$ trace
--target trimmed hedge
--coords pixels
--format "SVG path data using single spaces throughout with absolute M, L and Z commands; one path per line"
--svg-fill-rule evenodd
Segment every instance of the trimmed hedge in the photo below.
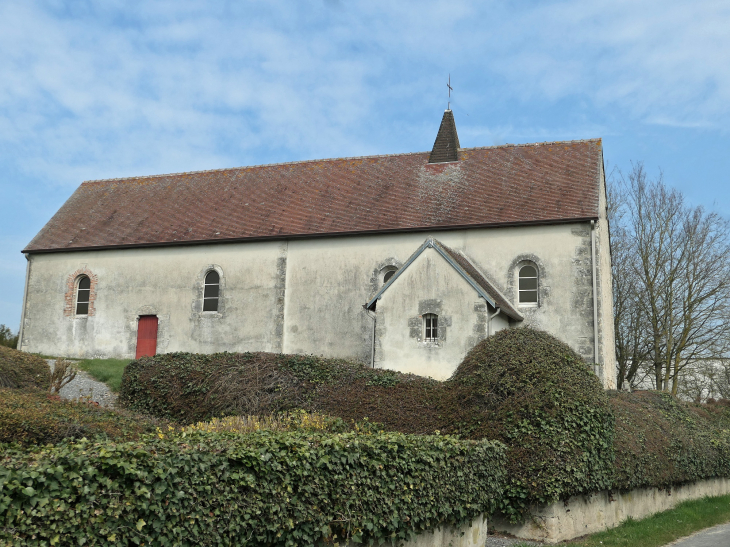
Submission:
M 491 438 L 507 444 L 509 481 L 500 510 L 515 521 L 521 518 L 531 503 L 547 503 L 576 494 L 611 488 L 613 419 L 602 385 L 582 359 L 565 344 L 544 332 L 526 328 L 504 330 L 474 346 L 450 381 L 444 382 L 369 367 L 348 361 L 305 356 L 258 353 L 200 355 L 181 353 L 160 355 L 131 362 L 123 376 L 120 401 L 132 409 L 189 423 L 229 414 L 259 414 L 302 408 L 357 422 L 367 417 L 387 430 L 425 434 L 440 430 L 474 439 Z
M 427 378 L 380 369 L 372 369 L 358 362 L 312 356 L 263 353 L 224 353 L 213 354 L 171 353 L 142 358 L 132 362 L 125 368 L 118 401 L 127 408 L 188 424 L 229 415 L 261 415 L 300 408 L 339 417 L 347 421 L 360 421 L 366 418 L 382 424 L 387 429 L 408 433 L 432 433 L 441 427 L 435 401 L 441 394 L 444 384 Z
M 649 391 L 639 391 L 634 393 L 608 392 L 616 423 L 615 451 L 616 455 L 612 485 L 616 490 L 628 490 L 645 487 L 667 488 L 673 485 L 705 479 L 730 476 L 730 409 L 727 402 L 699 405 L 682 402 L 665 393 Z
M 513 522 L 521 520 L 531 504 L 546 504 L 578 494 L 608 489 L 612 486 L 614 455 L 613 449 L 614 421 L 608 399 L 600 382 L 591 369 L 574 350 L 547 333 L 527 328 L 503 330 L 476 345 L 465 358 L 450 381 L 451 387 L 441 409 L 450 422 L 443 430 L 473 438 L 490 438 L 499 440 L 509 446 L 507 464 L 508 481 L 499 510 Z
M 138 442 L 69 442 L 24 451 L 3 447 L 0 463 L 0 538 L 10 545 L 206 545 L 307 546 L 346 539 L 373 545 L 392 539 L 399 541 L 443 524 L 460 525 L 494 509 L 504 481 L 504 447 L 498 443 L 461 441 L 447 436 L 411 436 L 394 433 L 366 435 L 356 433 L 334 434 L 314 432 L 261 432 L 248 434 L 200 433 L 148 436 Z
M 51 377 L 50 368 L 44 359 L 38 356 L 0 345 L 0 388 L 35 388 L 46 390 L 50 388 Z
M 62 440 L 103 435 L 113 439 L 136 438 L 145 433 L 154 432 L 158 426 L 167 425 L 163 421 L 146 417 L 141 417 L 125 411 L 112 411 L 91 404 L 66 401 L 38 390 L 16 390 L 0 388 L 0 443 L 19 443 L 25 445 L 55 443 Z

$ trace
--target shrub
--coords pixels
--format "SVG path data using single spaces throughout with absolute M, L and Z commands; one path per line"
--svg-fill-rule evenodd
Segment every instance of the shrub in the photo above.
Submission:
M 75 379 L 78 371 L 76 367 L 68 360 L 61 358 L 57 358 L 54 363 L 53 370 L 51 374 L 51 380 L 50 393 L 59 393 L 63 387 Z
M 4 324 L 0 324 L 0 346 L 3 346 L 12 348 L 16 348 L 18 343 L 19 338 L 18 334 L 13 335 L 12 330 Z
M 319 430 L 323 431 L 335 429 L 340 430 L 343 424 L 342 420 L 332 418 L 323 414 L 313 413 L 308 413 L 304 411 L 295 411 L 295 412 L 258 416 L 229 416 L 221 419 L 214 418 L 207 422 L 202 422 L 182 428 L 182 431 L 191 433 L 195 431 L 249 433 L 264 430 L 270 431 Z
M 44 359 L 38 356 L 13 349 L 8 347 L 0 346 L 0 388 L 38 388 L 44 390 L 48 390 L 50 385 L 51 375 L 49 366 Z
M 615 451 L 616 455 L 613 487 L 622 491 L 643 487 L 667 488 L 676 484 L 717 477 L 730 477 L 730 436 L 728 407 L 721 403 L 702 405 L 681 402 L 667 393 L 639 391 L 632 393 L 609 392 L 610 401 L 616 421 Z
M 94 545 L 217 545 L 306 546 L 348 539 L 372 545 L 388 540 L 401 540 L 443 524 L 459 525 L 493 509 L 504 479 L 504 446 L 487 441 L 471 442 L 443 436 L 409 436 L 395 433 L 377 434 L 261 431 L 245 435 L 203 432 L 168 437 L 162 433 L 132 443 L 92 442 L 66 443 L 24 451 L 5 449 L 0 459 L 0 538 L 13 545 L 76 545 L 84 541 Z
M 503 330 L 476 345 L 465 358 L 449 382 L 451 388 L 443 401 L 441 411 L 450 421 L 446 431 L 460 433 L 471 438 L 491 438 L 500 440 L 508 446 L 507 459 L 508 481 L 499 510 L 513 522 L 521 519 L 531 504 L 545 504 L 577 494 L 610 489 L 613 469 L 613 419 L 606 395 L 600 382 L 579 355 L 566 345 L 547 333 L 527 328 Z
M 68 438 L 74 439 L 103 435 L 114 439 L 135 438 L 142 434 L 155 431 L 158 426 L 166 425 L 162 421 L 136 415 L 129 412 L 108 410 L 91 404 L 66 401 L 38 390 L 14 390 L 0 387 L 0 443 L 18 443 L 23 445 L 55 443 Z
M 386 370 L 372 369 L 360 363 L 339 359 L 329 359 L 306 355 L 259 353 L 226 353 L 210 354 L 172 353 L 142 358 L 129 364 L 123 373 L 119 402 L 128 408 L 185 423 L 191 423 L 231 415 L 260 415 L 301 408 L 339 417 L 347 421 L 360 421 L 367 417 L 383 424 L 388 429 L 409 433 L 431 433 L 438 428 L 437 414 L 432 401 L 441 388 L 441 384 L 433 380 Z

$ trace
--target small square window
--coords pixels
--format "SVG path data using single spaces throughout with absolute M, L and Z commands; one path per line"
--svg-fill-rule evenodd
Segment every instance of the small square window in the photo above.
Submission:
M 438 340 L 438 316 L 435 314 L 429 313 L 423 315 L 424 333 L 424 341 L 429 342 L 433 342 Z

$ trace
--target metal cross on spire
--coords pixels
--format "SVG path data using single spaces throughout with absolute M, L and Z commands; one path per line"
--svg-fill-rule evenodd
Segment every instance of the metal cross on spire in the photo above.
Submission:
M 450 95 L 453 90 L 452 86 L 450 84 L 450 75 L 449 73 L 447 86 L 448 90 L 448 95 L 450 100 L 450 96 Z M 449 99 L 447 110 L 448 108 L 450 111 L 450 101 Z

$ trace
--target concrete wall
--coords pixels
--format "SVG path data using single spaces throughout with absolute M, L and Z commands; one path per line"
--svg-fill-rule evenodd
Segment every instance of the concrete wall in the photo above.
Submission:
M 433 531 L 420 534 L 413 539 L 399 544 L 405 547 L 484 547 L 487 539 L 487 520 L 486 516 L 482 516 L 469 523 L 465 524 L 457 528 L 449 526 L 442 526 Z M 362 545 L 351 542 L 347 542 L 347 547 L 356 547 Z
M 669 490 L 660 490 L 656 488 L 639 489 L 623 493 L 601 492 L 585 496 L 575 496 L 569 499 L 567 503 L 560 501 L 544 507 L 532 507 L 530 516 L 523 525 L 512 525 L 499 518 L 492 518 L 491 523 L 495 530 L 509 533 L 521 538 L 555 543 L 598 532 L 615 527 L 630 517 L 637 520 L 659 512 L 668 510 L 685 501 L 730 494 L 730 479 L 722 478 L 702 481 L 674 487 Z
M 593 310 L 590 223 L 576 223 L 559 225 L 304 239 L 261 242 L 40 254 L 30 256 L 21 342 L 23 350 L 76 357 L 97 356 L 133 357 L 135 351 L 138 316 L 151 314 L 159 316 L 158 351 L 279 351 L 354 358 L 370 363 L 373 328 L 372 320 L 362 307 L 382 285 L 383 269 L 401 266 L 430 235 L 465 255 L 514 303 L 517 299 L 517 276 L 520 264 L 535 263 L 539 270 L 539 306 L 520 308 L 528 324 L 552 333 L 575 348 L 586 360 L 593 361 Z M 94 312 L 86 318 L 69 313 L 68 293 L 79 271 L 93 277 Z M 218 313 L 201 312 L 204 274 L 212 267 L 221 273 L 221 306 Z M 611 317 L 610 306 L 599 317 L 599 339 Z M 473 323 L 458 335 L 477 341 Z M 478 298 L 461 293 L 472 314 Z M 383 353 L 378 365 L 390 367 L 387 356 Z

